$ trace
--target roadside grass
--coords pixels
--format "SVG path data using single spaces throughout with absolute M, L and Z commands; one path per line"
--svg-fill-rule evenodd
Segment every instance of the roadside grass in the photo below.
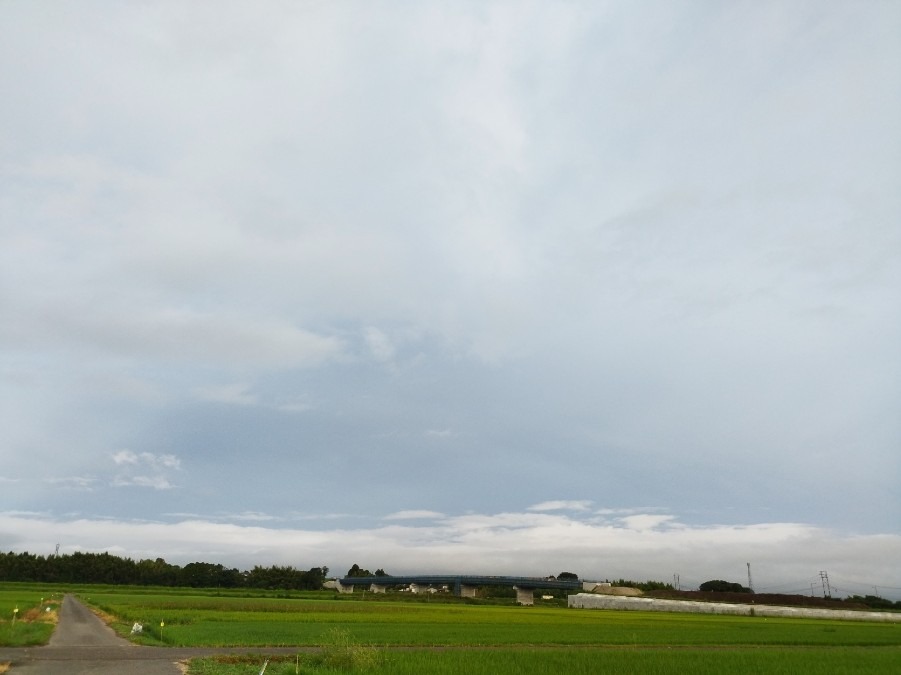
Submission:
M 60 596 L 54 594 L 45 588 L 32 588 L 28 586 L 15 586 L 3 584 L 0 588 L 0 646 L 10 646 L 14 647 L 36 645 L 46 643 L 53 631 L 56 619 Z M 44 611 L 49 608 L 50 612 Z
M 855 648 L 795 649 L 762 647 L 717 649 L 703 648 L 674 649 L 668 648 L 551 648 L 531 647 L 514 649 L 422 650 L 385 652 L 379 662 L 370 667 L 344 668 L 329 667 L 307 653 L 292 657 L 273 657 L 266 669 L 266 675 L 293 675 L 300 673 L 323 675 L 352 672 L 364 672 L 373 675 L 459 675 L 517 675 L 523 673 L 542 675 L 593 675 L 600 672 L 622 675 L 671 675 L 689 673 L 696 675 L 720 675 L 725 672 L 762 673 L 781 675 L 848 675 L 896 672 L 901 664 L 901 652 L 895 648 Z M 190 662 L 188 675 L 258 675 L 264 661 L 264 656 L 197 658 Z

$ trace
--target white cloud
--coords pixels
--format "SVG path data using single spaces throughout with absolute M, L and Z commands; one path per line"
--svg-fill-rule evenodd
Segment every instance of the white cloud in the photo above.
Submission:
M 620 520 L 627 528 L 640 531 L 651 530 L 673 523 L 676 517 L 668 515 L 644 514 L 636 514 L 623 517 Z
M 167 475 L 168 471 L 177 471 L 181 469 L 181 460 L 173 454 L 158 454 L 147 452 L 136 453 L 125 448 L 113 454 L 112 458 L 120 473 L 112 478 L 110 484 L 114 487 L 144 487 L 159 490 L 169 490 L 175 487 Z
M 286 413 L 302 413 L 314 410 L 315 406 L 303 397 L 296 397 L 288 396 L 281 399 L 276 399 L 277 402 L 267 400 L 253 389 L 251 385 L 243 383 L 233 383 L 231 384 L 204 386 L 194 388 L 193 393 L 200 400 L 231 405 L 266 408 Z
M 603 516 L 624 516 L 645 513 L 664 511 L 669 510 L 664 507 L 644 506 L 638 507 L 630 507 L 612 508 L 606 507 L 595 510 L 594 513 Z
M 181 469 L 181 460 L 173 454 L 156 454 L 147 452 L 137 453 L 127 449 L 115 452 L 112 456 L 113 462 L 119 466 L 140 465 L 160 469 Z
M 166 468 L 179 469 L 181 468 L 181 460 L 177 457 L 171 454 L 160 454 L 162 455 L 151 456 L 154 462 L 161 466 Z
M 298 521 L 329 521 L 355 519 L 362 516 L 346 513 L 326 513 L 322 514 L 308 513 L 292 513 L 288 519 Z
M 84 476 L 71 476 L 69 477 L 55 477 L 44 479 L 49 483 L 59 487 L 83 490 L 91 490 L 97 484 L 98 479 L 94 477 Z
M 261 318 L 229 312 L 203 313 L 165 307 L 120 309 L 107 306 L 80 306 L 79 298 L 64 298 L 58 303 L 43 302 L 36 306 L 9 307 L 8 316 L 19 323 L 12 329 L 5 329 L 0 335 L 11 347 L 59 346 L 62 333 L 73 336 L 70 343 L 88 347 L 93 351 L 180 363 L 187 361 L 224 366 L 235 362 L 252 363 L 264 368 L 316 366 L 341 355 L 344 345 L 335 338 L 319 335 L 276 318 Z
M 112 485 L 116 487 L 128 487 L 133 486 L 142 487 L 146 487 L 158 490 L 169 490 L 175 487 L 165 476 L 159 475 L 150 476 L 140 475 L 135 475 L 131 476 L 118 476 L 113 479 Z
M 242 522 L 248 521 L 259 522 L 282 520 L 275 516 L 260 512 L 247 511 L 223 517 L 226 519 Z
M 138 463 L 139 459 L 137 454 L 129 450 L 122 450 L 113 454 L 112 458 L 115 464 L 119 465 L 134 464 Z
M 585 511 L 589 509 L 592 503 L 590 500 L 552 500 L 539 503 L 528 507 L 528 511 L 555 511 L 560 510 L 581 511 Z
M 798 523 L 763 523 L 747 525 L 684 526 L 637 530 L 629 526 L 599 525 L 569 517 L 530 513 L 481 514 L 453 517 L 431 514 L 437 521 L 422 526 L 397 524 L 324 530 L 261 527 L 215 522 L 198 517 L 171 523 L 52 518 L 45 514 L 0 513 L 0 538 L 16 543 L 16 550 L 51 550 L 52 542 L 62 541 L 64 551 L 70 551 L 75 543 L 83 550 L 117 550 L 122 556 L 164 558 L 181 564 L 200 559 L 247 567 L 257 564 L 327 565 L 339 574 L 354 561 L 381 567 L 392 573 L 466 573 L 540 576 L 568 569 L 586 579 L 625 578 L 668 580 L 677 572 L 686 588 L 713 578 L 743 580 L 748 560 L 755 569 L 755 584 L 760 590 L 801 583 L 826 568 L 834 584 L 848 595 L 867 585 L 901 588 L 901 573 L 893 562 L 901 556 L 901 534 L 850 535 Z M 428 512 L 409 512 L 419 518 Z M 251 521 L 261 515 L 249 513 Z
M 390 514 L 384 517 L 384 520 L 402 520 L 425 519 L 439 519 L 444 517 L 444 514 L 435 511 L 427 510 L 405 510 Z

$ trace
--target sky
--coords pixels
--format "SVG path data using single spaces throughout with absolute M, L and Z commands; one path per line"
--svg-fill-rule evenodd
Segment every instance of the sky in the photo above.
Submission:
M 820 592 L 822 570 L 838 592 L 901 597 L 901 4 L 889 1 L 333 2 L 78 2 L 4 0 L 0 13 L 0 551 L 102 551 L 181 564 L 200 560 L 239 568 L 281 563 L 342 573 L 354 563 L 391 573 L 578 574 L 585 579 L 679 579 L 684 588 L 715 578 L 745 583 L 750 562 L 756 590 Z

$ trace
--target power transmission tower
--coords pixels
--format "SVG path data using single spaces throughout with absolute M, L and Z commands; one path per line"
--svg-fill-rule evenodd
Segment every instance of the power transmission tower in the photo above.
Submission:
M 747 563 L 748 581 L 748 586 L 749 590 L 753 593 L 753 589 L 751 573 L 751 567 L 750 562 Z
M 829 584 L 828 575 L 827 571 L 820 571 L 819 573 L 821 581 L 823 587 L 824 597 L 831 597 L 831 588 Z

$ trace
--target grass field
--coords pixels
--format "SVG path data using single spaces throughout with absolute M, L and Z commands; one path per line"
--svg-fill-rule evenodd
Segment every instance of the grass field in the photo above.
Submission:
M 369 668 L 357 670 L 375 675 L 418 675 L 424 673 L 438 675 L 502 675 L 506 674 L 567 675 L 593 675 L 600 673 L 647 675 L 673 675 L 677 674 L 718 675 L 725 673 L 793 675 L 848 675 L 898 672 L 899 656 L 896 648 L 830 648 L 808 649 L 766 648 L 714 650 L 697 648 L 683 649 L 660 648 L 640 649 L 522 647 L 514 649 L 447 651 L 422 650 L 382 653 L 379 663 Z M 257 658 L 245 658 L 243 663 L 228 663 L 213 658 L 192 661 L 189 675 L 258 675 L 264 660 Z M 350 669 L 328 668 L 302 656 L 298 664 L 293 657 L 269 663 L 265 675 L 294 675 L 299 672 L 321 675 L 347 673 Z
M 890 624 L 810 619 L 784 619 L 645 612 L 620 612 L 558 608 L 471 605 L 462 603 L 380 602 L 334 600 L 324 596 L 293 599 L 155 595 L 120 593 L 94 593 L 84 598 L 107 613 L 120 617 L 122 630 L 139 621 L 147 627 L 146 642 L 176 646 L 273 646 L 318 645 L 330 629 L 341 628 L 363 643 L 396 646 L 604 645 L 640 647 L 663 646 L 898 646 L 901 642 L 901 627 Z M 160 635 L 160 623 L 166 622 Z
M 443 602 L 411 601 L 407 598 L 337 597 L 328 592 L 286 594 L 258 593 L 253 596 L 209 590 L 94 587 L 73 588 L 82 599 L 118 619 L 114 627 L 126 635 L 135 621 L 145 625 L 141 644 L 180 646 L 278 646 L 321 647 L 320 652 L 273 658 L 265 675 L 286 675 L 297 672 L 326 674 L 362 670 L 374 673 L 658 673 L 882 673 L 901 672 L 901 624 L 822 620 L 700 615 L 475 604 L 452 599 Z M 189 675 L 218 675 L 259 674 L 264 657 L 194 659 Z M 11 598 L 0 584 L 0 609 Z
M 0 585 L 0 645 L 13 646 L 24 646 L 42 644 L 48 640 L 54 628 L 56 615 L 54 610 L 58 607 L 58 596 L 52 597 L 53 591 L 22 584 Z M 49 613 L 45 611 L 48 607 L 52 610 Z

